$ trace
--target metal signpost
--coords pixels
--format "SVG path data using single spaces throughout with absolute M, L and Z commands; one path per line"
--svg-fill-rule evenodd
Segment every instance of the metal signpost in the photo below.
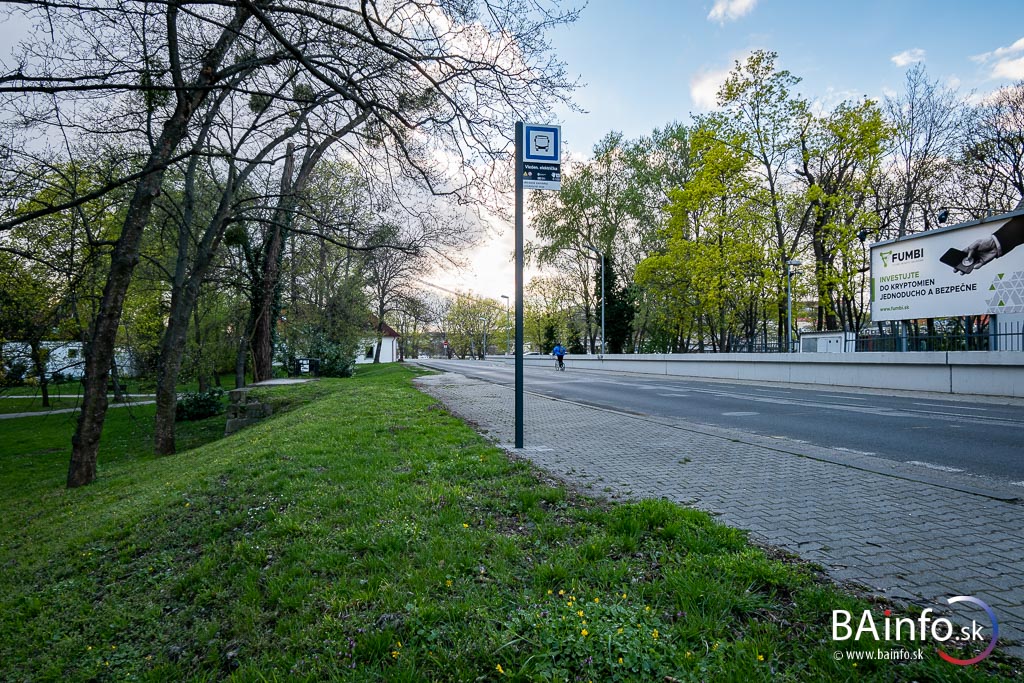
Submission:
M 516 309 L 515 326 L 515 448 L 523 448 L 524 440 L 523 415 L 524 411 L 523 388 L 523 338 L 524 322 L 523 271 L 524 253 L 523 220 L 523 189 L 560 190 L 560 156 L 561 134 L 560 126 L 542 125 L 516 122 L 515 127 L 515 305 Z

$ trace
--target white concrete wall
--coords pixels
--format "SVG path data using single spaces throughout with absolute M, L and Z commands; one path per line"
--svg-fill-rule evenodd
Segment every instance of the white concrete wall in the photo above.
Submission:
M 398 340 L 396 337 L 384 336 L 381 342 L 380 363 L 389 363 L 397 361 L 398 357 Z M 362 340 L 357 352 L 356 361 L 357 364 L 373 363 L 373 353 L 367 355 L 367 351 L 370 346 L 376 349 L 376 337 L 370 337 Z
M 603 359 L 587 355 L 568 355 L 565 359 L 568 368 L 676 376 L 795 383 L 1017 397 L 1024 397 L 1024 353 L 1011 351 L 996 352 L 946 352 L 819 354 L 661 354 L 605 355 Z M 550 366 L 553 362 L 549 356 L 523 356 L 527 366 Z

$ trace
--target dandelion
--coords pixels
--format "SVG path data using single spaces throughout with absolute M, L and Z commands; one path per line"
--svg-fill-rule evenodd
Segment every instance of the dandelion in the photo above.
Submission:
M 717 650 L 719 647 L 719 642 L 715 642 L 712 647 L 712 650 Z
M 584 612 L 583 610 L 579 610 L 578 609 L 577 614 L 579 617 L 583 617 L 584 616 Z
M 692 652 L 690 651 L 686 651 L 685 656 L 687 659 L 692 657 Z
M 565 591 L 563 590 L 559 590 L 558 594 L 559 596 L 563 596 L 565 595 Z
M 186 502 L 184 506 L 186 507 L 190 507 L 190 503 L 188 502 Z
M 391 654 L 393 658 L 397 659 L 398 658 L 400 654 L 397 650 L 393 650 Z
M 757 660 L 760 662 L 762 662 L 764 661 L 764 657 L 762 654 L 758 654 L 757 656 Z
M 581 630 L 581 635 L 584 637 L 588 636 L 589 634 L 588 630 L 585 628 Z
M 599 598 L 595 597 L 593 600 L 594 603 L 599 603 Z
M 618 664 L 623 664 L 623 659 L 624 658 L 620 657 L 618 659 Z
M 659 638 L 659 633 L 658 629 L 654 629 L 652 632 L 652 638 L 656 640 Z
M 448 579 L 447 581 L 446 579 L 446 585 L 447 587 L 451 587 L 453 584 L 452 580 Z
M 617 629 L 617 634 L 622 634 L 623 632 L 623 627 L 622 629 L 621 627 Z
M 547 590 L 547 595 L 552 595 L 553 593 L 554 592 L 550 589 Z
M 467 523 L 463 523 L 463 527 L 465 528 L 469 528 L 469 524 Z
M 497 672 L 500 674 L 504 675 L 505 672 L 500 664 L 499 663 L 496 667 Z
M 89 645 L 91 646 L 87 646 L 87 651 L 91 651 L 93 648 L 93 646 Z
M 645 611 L 649 612 L 651 609 L 651 607 L 649 606 L 645 606 Z
M 627 594 L 626 593 L 622 593 L 622 599 L 626 599 L 627 598 Z

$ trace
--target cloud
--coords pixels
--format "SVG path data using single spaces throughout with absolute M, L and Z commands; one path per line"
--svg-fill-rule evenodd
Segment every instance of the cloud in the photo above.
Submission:
M 727 78 L 732 68 L 727 67 L 718 70 L 704 69 L 693 76 L 690 81 L 690 97 L 698 111 L 709 111 L 717 108 L 717 95 L 718 91 Z
M 918 48 L 913 48 L 915 49 L 906 50 L 891 57 L 891 61 L 899 67 L 904 67 L 912 63 L 925 61 L 925 50 Z
M 993 66 L 992 77 L 1014 80 L 1024 79 L 1024 57 L 1014 59 L 1002 59 Z
M 1014 53 L 1024 51 L 1024 38 L 1020 38 L 1008 47 L 1000 47 L 993 51 L 970 57 L 971 60 L 980 63 L 984 63 L 994 59 L 998 60 Z
M 752 11 L 759 0 L 716 0 L 707 18 L 710 21 L 715 21 L 722 23 L 739 19 Z
M 1006 79 L 1015 80 L 1024 79 L 1024 56 L 1013 58 L 1014 55 L 1024 52 L 1024 38 L 1020 38 L 1010 45 L 1005 47 L 1000 47 L 990 52 L 984 53 L 970 57 L 971 60 L 979 64 L 989 65 L 990 69 L 989 77 L 995 79 Z

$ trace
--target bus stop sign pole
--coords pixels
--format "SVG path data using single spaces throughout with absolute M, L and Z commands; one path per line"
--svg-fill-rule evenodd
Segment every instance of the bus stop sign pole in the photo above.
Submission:
M 514 409 L 515 421 L 515 448 L 519 449 L 523 448 L 524 442 L 523 414 L 524 410 L 523 387 L 524 374 L 523 343 L 524 335 L 523 264 L 524 259 L 523 214 L 523 168 L 524 126 L 523 122 L 516 122 L 515 127 L 515 361 L 515 405 Z

